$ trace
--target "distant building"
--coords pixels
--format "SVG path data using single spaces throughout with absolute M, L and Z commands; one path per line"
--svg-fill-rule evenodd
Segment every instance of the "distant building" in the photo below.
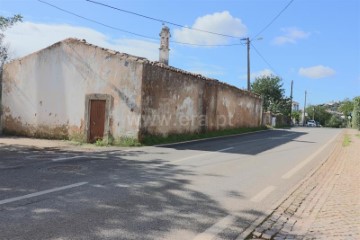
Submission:
M 292 104 L 292 111 L 299 111 L 299 103 L 295 101 L 293 101 Z

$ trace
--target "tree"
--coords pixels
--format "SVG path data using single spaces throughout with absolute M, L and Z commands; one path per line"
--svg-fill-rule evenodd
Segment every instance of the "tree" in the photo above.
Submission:
M 292 105 L 292 102 L 291 98 L 283 96 L 277 103 L 273 104 L 273 112 L 278 112 L 290 118 L 290 114 Z
M 342 118 L 341 120 L 340 116 L 336 115 L 332 115 L 330 119 L 327 121 L 326 126 L 336 128 L 342 127 L 343 123 Z
M 307 119 L 313 119 L 313 115 L 314 116 L 314 120 L 318 122 L 322 125 L 325 126 L 330 120 L 332 116 L 332 114 L 327 111 L 326 107 L 319 105 L 311 105 L 306 108 L 306 112 L 308 115 Z
M 360 96 L 358 96 L 353 99 L 353 103 L 352 120 L 352 127 L 356 129 L 360 130 Z
M 343 113 L 345 117 L 351 116 L 350 115 L 350 114 L 353 110 L 354 106 L 354 103 L 348 99 L 345 99 L 341 104 L 338 109 L 339 111 Z
M 2 94 L 2 72 L 4 63 L 8 60 L 9 56 L 8 51 L 8 47 L 4 42 L 5 33 L 4 35 L 5 30 L 12 26 L 17 22 L 22 21 L 22 16 L 20 15 L 15 15 L 12 17 L 6 17 L 0 16 L 0 118 L 2 114 L 2 108 L 1 110 L 2 102 L 1 104 Z M 1 132 L 1 122 L 0 124 L 0 134 Z
M 282 87 L 281 78 L 277 76 L 271 75 L 272 76 L 267 76 L 257 77 L 253 83 L 251 85 L 252 92 L 256 93 L 262 96 L 263 100 L 263 107 L 264 111 L 268 111 L 270 110 L 276 112 L 278 111 L 279 106 L 280 102 L 283 98 L 284 90 Z
M 295 120 L 295 123 L 297 123 L 297 125 L 300 121 L 301 111 L 297 110 L 299 111 L 292 111 L 291 116 L 291 118 Z
M 5 35 L 4 33 L 5 31 L 16 23 L 22 21 L 22 16 L 18 14 L 11 17 L 6 17 L 0 16 L 0 73 L 1 75 L 3 65 L 8 59 L 9 55 L 8 54 L 8 46 L 4 43 L 4 39 Z

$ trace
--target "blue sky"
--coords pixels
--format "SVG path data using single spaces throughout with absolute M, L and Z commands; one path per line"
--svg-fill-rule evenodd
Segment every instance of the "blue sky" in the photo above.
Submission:
M 240 88 L 246 88 L 246 47 L 240 39 L 246 37 L 252 38 L 251 57 L 251 78 L 264 74 L 273 74 L 282 77 L 286 94 L 290 95 L 290 82 L 294 80 L 294 100 L 303 105 L 305 89 L 308 93 L 308 104 L 318 104 L 360 96 L 360 0 L 270 0 L 124 0 L 118 1 L 94 0 L 108 5 L 186 26 L 234 36 L 230 38 L 191 30 L 168 24 L 167 26 L 171 29 L 170 58 L 169 64 L 175 67 L 205 75 L 236 86 Z M 6 39 L 10 45 L 13 58 L 20 57 L 69 37 L 85 39 L 90 43 L 158 61 L 159 35 L 162 23 L 101 6 L 82 0 L 42 0 L 60 8 L 113 27 L 109 28 L 72 15 L 35 0 L 0 0 L 0 16 L 11 16 L 18 13 L 23 15 L 25 21 L 6 31 Z M 232 46 L 203 47 L 178 44 L 173 42 L 181 42 L 204 45 L 230 45 Z M 144 38 L 112 28 L 120 29 L 150 37 Z M 291 2 L 291 3 L 272 24 L 271 21 Z

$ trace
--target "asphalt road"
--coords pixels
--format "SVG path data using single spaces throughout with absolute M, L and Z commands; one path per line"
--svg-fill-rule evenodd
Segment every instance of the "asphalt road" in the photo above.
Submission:
M 294 128 L 287 130 L 273 130 L 237 136 L 158 147 L 147 147 L 132 149 L 95 152 L 69 151 L 58 149 L 41 149 L 12 145 L 0 145 L 0 239 L 51 239 L 55 240 L 84 239 L 237 239 L 257 218 L 262 216 L 312 169 L 319 165 L 330 153 L 335 138 L 341 130 L 321 128 Z

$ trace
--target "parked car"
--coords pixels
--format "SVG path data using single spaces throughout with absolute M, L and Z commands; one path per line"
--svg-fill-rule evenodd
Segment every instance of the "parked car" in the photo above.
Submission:
M 309 120 L 306 125 L 308 127 L 316 127 L 317 125 L 315 121 L 316 120 Z

